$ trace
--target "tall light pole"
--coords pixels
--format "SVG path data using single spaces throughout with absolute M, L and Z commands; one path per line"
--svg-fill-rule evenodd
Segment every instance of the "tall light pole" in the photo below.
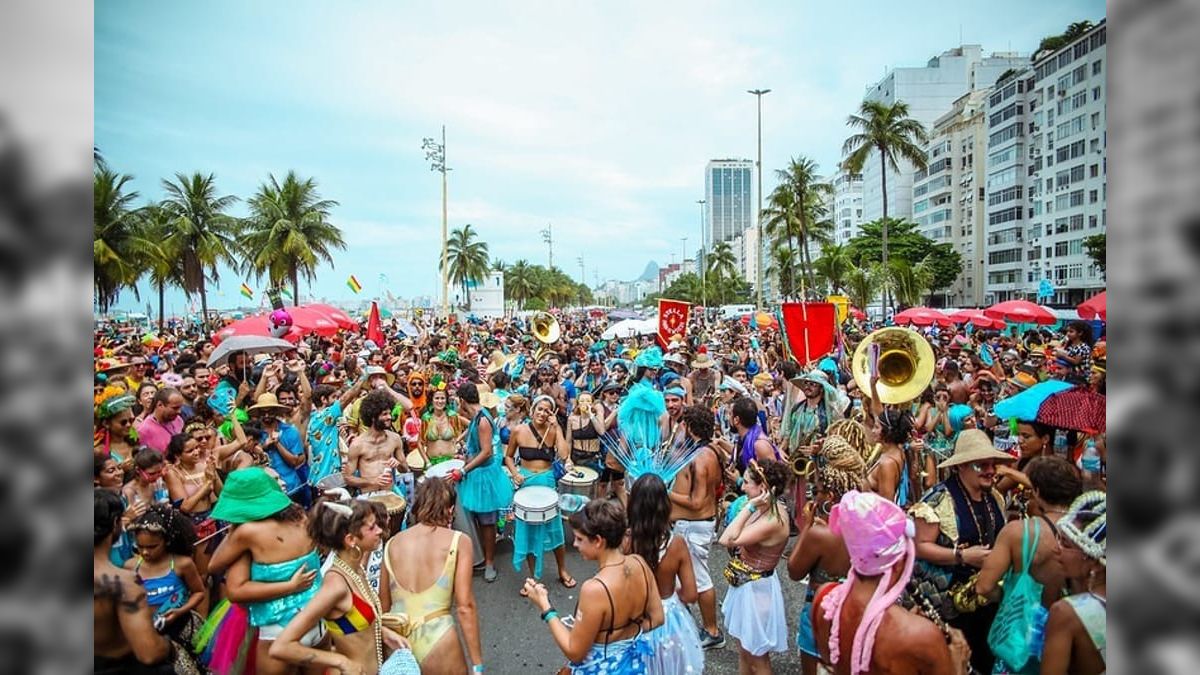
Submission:
M 549 250 L 549 254 L 548 263 L 549 269 L 553 270 L 553 249 L 552 228 L 552 224 L 548 224 L 546 229 L 542 230 L 541 232 L 544 242 L 548 244 Z
M 683 245 L 682 249 L 681 266 L 681 273 L 685 272 L 686 260 L 686 246 L 688 237 L 685 236 L 681 238 Z
M 702 199 L 695 202 L 700 206 L 701 242 L 701 250 L 706 257 L 709 253 L 707 248 L 705 223 L 704 216 L 704 207 L 706 200 Z M 702 287 L 702 305 L 707 308 L 706 295 L 706 260 L 702 260 L 702 256 L 697 254 L 697 262 L 700 267 Z
M 754 89 L 746 91 L 756 96 L 758 113 L 757 152 L 757 162 L 756 160 L 758 194 L 756 218 L 756 279 L 757 305 L 759 309 L 763 309 L 763 260 L 762 256 L 763 242 L 762 222 L 761 218 L 762 208 L 762 168 L 761 117 L 761 99 L 763 95 L 769 93 L 771 89 Z
M 580 284 L 586 287 L 586 278 L 584 258 L 581 256 L 577 256 L 577 262 L 580 267 L 581 273 L 581 277 Z
M 441 255 L 442 313 L 444 317 L 448 317 L 449 313 L 448 290 L 448 229 L 447 184 L 446 147 L 446 136 L 445 125 L 442 125 L 442 135 L 440 144 L 430 137 L 423 138 L 422 149 L 424 149 L 432 171 L 440 171 L 442 176 L 442 246 Z

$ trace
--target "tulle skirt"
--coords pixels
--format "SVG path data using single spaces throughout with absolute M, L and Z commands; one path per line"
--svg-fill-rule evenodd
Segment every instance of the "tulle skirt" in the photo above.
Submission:
M 704 652 L 701 646 L 695 622 L 688 611 L 675 595 L 663 600 L 664 624 L 649 634 L 654 650 L 647 673 L 658 675 L 673 675 L 694 674 L 698 675 L 704 671 Z
M 475 468 L 464 476 L 458 488 L 458 492 L 463 508 L 473 513 L 495 513 L 511 507 L 514 491 L 512 483 L 501 463 L 503 459 L 501 454 L 493 454 L 492 461 L 486 465 Z
M 773 575 L 748 582 L 736 587 L 730 587 L 722 604 L 723 619 L 729 634 L 738 639 L 742 649 L 755 656 L 761 656 L 770 652 L 784 652 L 788 650 L 789 639 L 784 602 L 778 575 Z
M 204 624 L 193 638 L 193 648 L 199 656 L 200 662 L 207 667 L 208 671 L 217 675 L 241 675 L 255 672 L 255 652 L 258 631 L 250 626 L 248 612 L 243 606 L 223 599 L 210 613 Z
M 542 523 L 530 523 L 517 519 L 514 527 L 513 550 L 513 566 L 520 573 L 527 556 L 534 556 L 534 578 L 540 578 L 543 570 L 543 554 L 564 545 L 564 533 L 561 515 L 556 515 L 552 520 Z M 535 473 L 522 467 L 518 469 L 525 479 L 521 487 L 540 486 L 558 489 L 552 470 Z

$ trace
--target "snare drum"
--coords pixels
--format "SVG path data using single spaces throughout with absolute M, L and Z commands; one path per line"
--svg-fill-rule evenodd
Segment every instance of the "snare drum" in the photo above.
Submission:
M 558 495 L 554 489 L 543 486 L 531 486 L 518 489 L 514 495 L 513 508 L 514 517 L 527 523 L 539 524 L 552 521 L 558 514 Z
M 594 496 L 594 489 L 599 475 L 597 471 L 589 467 L 575 466 L 573 470 L 567 473 L 558 482 L 560 493 L 582 495 L 590 499 Z
M 465 465 L 465 460 L 452 459 L 444 461 L 425 470 L 424 476 L 448 479 L 453 471 L 461 471 Z

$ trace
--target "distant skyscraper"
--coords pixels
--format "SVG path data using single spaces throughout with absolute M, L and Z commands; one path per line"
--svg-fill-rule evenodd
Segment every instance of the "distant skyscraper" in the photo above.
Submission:
M 752 197 L 752 171 L 755 162 L 748 160 L 723 159 L 709 161 L 705 170 L 706 209 L 705 214 L 708 237 L 707 248 L 711 249 L 715 244 L 731 240 L 753 224 L 755 202 Z

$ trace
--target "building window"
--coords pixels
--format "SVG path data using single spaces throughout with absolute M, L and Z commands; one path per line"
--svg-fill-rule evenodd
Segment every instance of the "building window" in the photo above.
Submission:
M 1095 229 L 1097 226 L 1097 218 L 1094 214 L 1088 217 L 1089 226 L 1088 224 L 1089 229 Z
M 1084 216 L 1081 214 L 1071 215 L 1069 219 L 1070 225 L 1070 231 L 1080 231 L 1084 229 Z
M 1099 164 L 1092 164 L 1089 169 L 1089 175 L 1092 179 L 1098 177 L 1099 173 Z
M 1092 204 L 1096 203 L 1098 200 L 1098 194 L 1099 194 L 1097 190 L 1091 190 L 1089 193 L 1089 203 Z
M 1095 61 L 1092 65 L 1092 75 L 1100 75 L 1102 68 L 1102 61 Z
M 1101 98 L 1101 87 L 1097 86 L 1092 89 L 1092 100 L 1097 101 Z

